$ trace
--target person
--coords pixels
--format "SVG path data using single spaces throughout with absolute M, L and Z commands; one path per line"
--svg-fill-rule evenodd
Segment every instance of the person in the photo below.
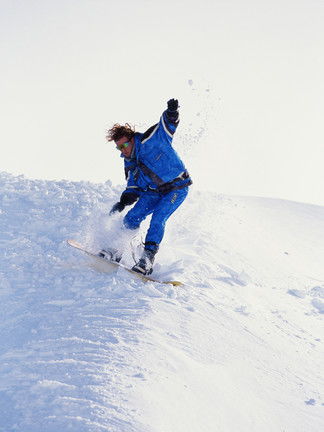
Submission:
M 175 150 L 172 146 L 173 137 L 179 123 L 178 99 L 170 99 L 167 103 L 167 109 L 163 112 L 159 122 L 151 127 L 144 133 L 136 132 L 128 123 L 124 125 L 116 124 L 107 132 L 107 140 L 115 143 L 124 161 L 124 168 L 127 185 L 119 200 L 111 209 L 110 215 L 124 210 L 126 206 L 135 205 L 128 211 L 123 220 L 124 227 L 134 231 L 148 215 L 152 215 L 149 228 L 146 234 L 143 253 L 141 257 L 131 270 L 147 275 L 152 273 L 154 260 L 164 235 L 166 222 L 183 202 L 187 196 L 189 187 L 192 181 L 184 164 Z M 119 262 L 121 258 L 121 251 L 111 258 Z

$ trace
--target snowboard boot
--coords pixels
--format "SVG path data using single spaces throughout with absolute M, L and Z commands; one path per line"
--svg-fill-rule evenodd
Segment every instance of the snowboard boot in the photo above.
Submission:
M 157 251 L 150 250 L 145 248 L 141 257 L 138 262 L 132 268 L 133 271 L 140 273 L 144 275 L 150 275 L 153 271 L 153 265 L 155 257 Z
M 98 254 L 99 257 L 107 259 L 109 261 L 115 262 L 118 263 L 120 262 L 122 257 L 122 253 L 119 251 L 115 249 L 105 249 L 107 250 L 102 249 Z

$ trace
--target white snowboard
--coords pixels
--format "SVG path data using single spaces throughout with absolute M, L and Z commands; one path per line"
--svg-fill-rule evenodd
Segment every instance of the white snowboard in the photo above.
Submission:
M 104 263 L 110 267 L 113 266 L 117 268 L 122 268 L 138 278 L 143 279 L 141 280 L 146 281 L 154 282 L 162 284 L 170 284 L 174 286 L 182 286 L 184 283 L 177 281 L 162 281 L 149 276 L 144 275 L 140 273 L 136 272 L 120 263 L 114 262 L 115 261 L 110 261 L 106 258 L 100 257 L 97 253 L 89 251 L 85 247 L 75 240 L 71 239 L 68 239 L 67 242 L 70 246 L 80 250 L 88 255 L 97 259 L 102 263 Z

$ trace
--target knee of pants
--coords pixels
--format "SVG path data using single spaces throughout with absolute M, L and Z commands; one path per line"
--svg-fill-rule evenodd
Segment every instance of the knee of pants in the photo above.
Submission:
M 128 229 L 134 230 L 138 228 L 140 225 L 140 219 L 136 218 L 128 217 L 130 216 L 126 215 L 123 220 L 123 222 L 124 226 Z

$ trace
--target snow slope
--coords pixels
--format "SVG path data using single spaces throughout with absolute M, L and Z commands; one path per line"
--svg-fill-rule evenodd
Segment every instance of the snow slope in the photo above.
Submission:
M 318 432 L 324 430 L 323 346 L 324 282 L 324 208 L 278 200 L 220 196 L 192 190 L 188 200 L 169 222 L 165 239 L 157 259 L 156 274 L 182 280 L 187 284 L 183 287 L 145 283 L 124 272 L 107 272 L 88 257 L 66 245 L 66 238 L 74 238 L 95 249 L 117 241 L 114 231 L 120 226 L 120 217 L 107 218 L 107 212 L 121 193 L 109 183 L 101 184 L 31 180 L 2 173 L 0 177 L 0 237 L 1 251 L 0 284 L 0 432 L 7 432 L 91 432 L 238 432 L 253 431 Z M 124 260 L 131 260 L 128 250 Z

